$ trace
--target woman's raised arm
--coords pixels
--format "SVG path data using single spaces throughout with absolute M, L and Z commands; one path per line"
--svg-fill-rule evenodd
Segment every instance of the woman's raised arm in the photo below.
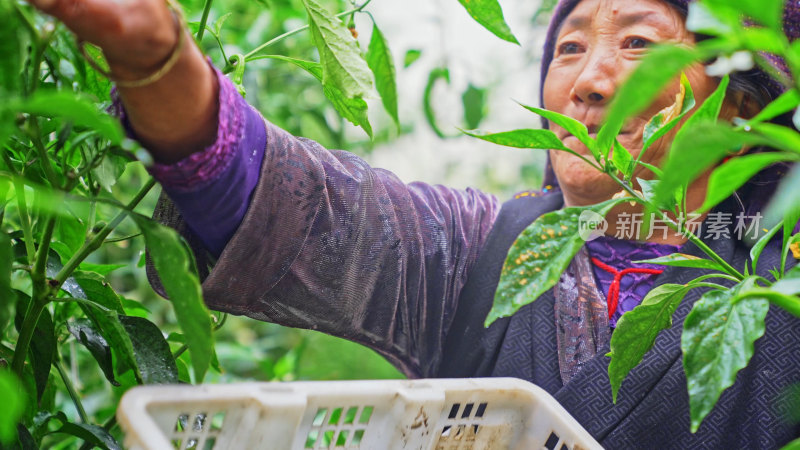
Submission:
M 30 0 L 36 7 L 60 20 L 81 39 L 99 46 L 108 60 L 112 75 L 117 81 L 131 81 L 144 79 L 162 68 L 176 50 L 180 51 L 177 61 L 162 78 L 141 87 L 119 87 L 119 93 L 126 110 L 128 120 L 139 141 L 151 152 L 155 160 L 162 163 L 173 163 L 214 143 L 217 127 L 218 89 L 216 76 L 200 51 L 194 44 L 190 36 L 185 36 L 185 45 L 179 46 L 179 33 L 187 33 L 163 0 Z

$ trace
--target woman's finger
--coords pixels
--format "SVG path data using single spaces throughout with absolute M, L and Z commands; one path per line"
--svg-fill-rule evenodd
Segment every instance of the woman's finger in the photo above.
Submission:
M 79 37 L 93 43 L 102 44 L 103 37 L 120 30 L 123 11 L 122 3 L 114 0 L 29 0 L 32 4 L 43 12 L 56 18 L 62 22 Z
M 147 70 L 165 59 L 175 47 L 177 41 L 176 22 L 164 0 L 28 0 L 37 8 L 63 22 L 80 39 L 101 47 L 109 63 L 118 68 L 122 66 L 135 71 L 138 67 Z

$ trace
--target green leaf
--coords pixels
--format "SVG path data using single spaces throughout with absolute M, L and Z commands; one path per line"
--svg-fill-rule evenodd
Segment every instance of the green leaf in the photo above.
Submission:
M 392 54 L 384 36 L 380 31 L 376 24 L 373 23 L 373 30 L 366 57 L 367 63 L 375 78 L 376 87 L 385 109 L 399 128 L 398 103 L 398 98 L 396 78 L 396 72 Z
M 684 370 L 686 374 L 690 401 L 691 431 L 696 432 L 702 421 L 711 410 L 723 391 L 733 384 L 738 371 L 746 366 L 753 354 L 754 342 L 763 335 L 765 328 L 764 320 L 769 307 L 768 300 L 757 298 L 744 300 L 737 303 L 732 302 L 733 298 L 755 286 L 755 277 L 746 279 L 730 290 L 716 290 L 708 292 L 699 299 L 685 320 L 681 343 Z
M 775 149 L 788 151 L 796 154 L 800 154 L 800 133 L 788 127 L 778 125 L 770 123 L 753 124 L 752 129 L 767 139 L 770 146 Z
M 81 288 L 86 299 L 100 305 L 109 310 L 114 311 L 120 314 L 124 314 L 124 310 L 118 294 L 113 289 L 108 282 L 105 281 L 102 276 L 89 272 L 76 272 L 74 276 L 75 280 Z
M 323 87 L 324 94 L 330 101 L 339 114 L 353 124 L 362 128 L 371 139 L 373 136 L 373 131 L 367 115 L 368 104 L 362 98 L 348 98 L 339 90 L 332 86 L 330 87 Z
M 23 31 L 18 16 L 15 12 L 12 1 L 4 1 L 0 3 L 0 62 L 0 92 L 16 92 L 21 82 L 21 73 L 23 66 L 23 44 L 24 40 Z M 0 139 L 0 144 L 4 143 Z
M 628 119 L 649 107 L 652 102 L 681 71 L 692 63 L 701 59 L 701 55 L 696 49 L 674 46 L 659 46 L 650 50 L 621 87 L 617 91 L 609 107 L 604 124 L 598 132 L 597 146 L 606 157 L 616 137 Z
M 632 163 L 633 159 L 631 153 L 617 140 L 615 140 L 614 147 L 611 154 L 611 160 L 614 165 L 623 175 L 625 179 L 629 179 L 632 175 L 634 167 Z
M 681 84 L 684 90 L 684 96 L 679 114 L 664 124 L 666 118 L 664 109 L 650 119 L 646 125 L 643 134 L 644 143 L 641 153 L 637 158 L 637 160 L 642 158 L 644 152 L 653 144 L 676 126 L 696 104 L 696 102 L 692 88 L 685 73 L 681 73 Z
M 104 374 L 107 380 L 115 386 L 121 385 L 116 380 L 114 376 L 112 354 L 111 349 L 107 342 L 99 332 L 93 328 L 91 320 L 85 319 L 75 319 L 68 323 L 67 327 L 69 331 L 83 346 L 87 348 L 97 362 Z
M 772 198 L 764 214 L 766 223 L 772 225 L 782 220 L 789 215 L 798 205 L 798 198 L 797 193 L 800 192 L 800 165 L 795 165 L 784 177 Z
M 733 158 L 720 166 L 712 172 L 708 185 L 707 196 L 703 205 L 699 208 L 699 212 L 706 212 L 731 195 L 751 178 L 765 168 L 777 162 L 800 159 L 794 155 L 779 153 L 759 153 L 750 155 L 745 155 Z
M 708 122 L 712 122 L 716 123 L 722 107 L 730 81 L 729 75 L 725 75 L 721 80 L 719 84 L 715 90 L 686 121 L 676 135 L 676 139 L 686 130 L 690 127 L 700 123 Z
M 635 179 L 641 188 L 643 198 L 650 203 L 654 202 L 655 195 L 659 181 L 660 180 L 647 180 L 640 178 Z M 663 205 L 664 209 L 670 211 L 674 210 L 678 202 L 678 198 L 673 198 L 671 201 Z
M 222 30 L 222 28 L 225 22 L 231 17 L 232 13 L 230 12 L 221 16 L 215 21 L 213 25 L 213 30 L 218 37 Z
M 11 285 L 11 279 L 13 256 L 13 249 L 11 239 L 7 233 L 0 231 L 0 300 L 0 331 L 0 336 L 5 336 L 5 331 L 10 323 L 12 316 L 12 307 L 16 302 L 16 295 Z
M 128 370 L 133 370 L 136 380 L 140 383 L 146 382 L 143 378 L 138 366 L 134 348 L 128 333 L 120 320 L 120 314 L 112 310 L 106 308 L 97 303 L 89 302 L 85 303 L 81 302 L 80 306 L 84 313 L 91 321 L 94 326 L 94 329 L 99 331 L 111 348 L 116 364 L 117 374 L 125 373 Z
M 744 15 L 756 20 L 762 24 L 775 30 L 781 30 L 783 6 L 783 0 L 705 0 L 705 4 L 710 10 L 718 15 L 728 12 Z
M 51 365 L 54 360 L 57 347 L 57 340 L 55 334 L 55 328 L 52 316 L 49 310 L 45 308 L 42 312 L 37 323 L 30 343 L 29 352 L 29 357 L 31 362 L 36 388 L 37 400 L 41 400 L 48 383 Z M 16 312 L 15 323 L 17 330 L 21 329 L 24 319 L 25 314 L 31 301 L 30 297 L 26 295 L 17 295 L 18 299 Z
M 63 433 L 78 437 L 86 442 L 105 450 L 121 450 L 121 446 L 116 441 L 104 428 L 99 426 L 90 424 L 65 422 L 59 429 L 47 434 L 54 434 Z
M 129 161 L 128 159 L 107 153 L 103 158 L 98 166 L 94 167 L 91 171 L 95 178 L 102 188 L 111 193 L 111 188 L 115 185 L 118 179 L 122 176 Z
M 783 273 L 786 266 L 786 259 L 791 249 L 791 245 L 795 244 L 795 242 L 800 242 L 800 234 L 796 235 L 792 238 L 795 227 L 797 227 L 800 222 L 800 204 L 799 202 L 785 212 L 784 220 L 783 245 L 781 261 L 780 272 Z
M 404 59 L 404 68 L 408 68 L 421 57 L 422 51 L 418 49 L 411 49 L 406 52 Z
M 113 144 L 118 145 L 122 142 L 124 135 L 118 121 L 100 110 L 88 99 L 78 96 L 72 92 L 37 91 L 32 97 L 23 101 L 11 101 L 7 106 L 9 110 L 48 117 L 57 117 L 71 121 L 76 125 L 94 129 Z
M 579 232 L 580 225 L 586 215 L 602 218 L 614 206 L 625 199 L 615 199 L 587 207 L 571 207 L 544 214 L 522 232 L 511 247 L 502 270 L 500 280 L 495 294 L 493 306 L 485 322 L 487 327 L 498 318 L 510 316 L 523 306 L 534 301 L 555 284 L 574 256 L 585 243 Z
M 793 440 L 781 448 L 781 450 L 800 450 L 800 438 Z
M 462 95 L 462 102 L 464 110 L 464 117 L 467 128 L 474 129 L 478 127 L 486 115 L 487 109 L 487 89 L 476 87 L 470 83 L 468 87 Z
M 642 161 L 638 161 L 637 160 L 636 165 L 645 167 L 647 169 L 658 177 L 663 177 L 663 171 L 659 168 L 652 164 L 646 163 Z
M 622 383 L 630 371 L 640 363 L 647 352 L 652 348 L 659 333 L 672 326 L 672 316 L 680 303 L 690 289 L 687 285 L 665 284 L 656 287 L 650 291 L 640 305 L 623 315 L 618 322 L 610 341 L 610 355 L 611 359 L 608 370 L 614 404 Z
M 423 109 L 427 122 L 436 135 L 443 139 L 448 137 L 440 128 L 438 125 L 432 101 L 432 95 L 434 87 L 439 80 L 444 80 L 448 85 L 450 82 L 450 77 L 449 68 L 433 68 L 429 74 L 427 83 L 423 95 Z
M 63 254 L 59 253 L 62 259 L 70 257 L 79 250 L 85 241 L 86 235 L 86 225 L 76 217 L 69 217 L 64 214 L 58 221 L 54 236 L 59 241 L 64 243 L 70 250 L 70 254 Z
M 487 134 L 479 131 L 462 131 L 467 135 L 478 138 L 482 140 L 500 145 L 517 148 L 555 150 L 563 150 L 574 154 L 575 152 L 566 147 L 552 131 L 544 129 L 520 129 L 511 131 Z
M 676 191 L 689 183 L 726 156 L 746 145 L 759 145 L 764 143 L 764 138 L 746 132 L 733 129 L 727 124 L 722 123 L 716 124 L 709 122 L 698 123 L 690 126 L 686 125 L 679 131 L 672 145 L 668 159 L 663 169 L 663 176 L 658 186 L 655 201 L 656 205 L 662 205 L 675 196 Z
M 16 376 L 10 370 L 0 370 L 0 396 L 3 400 L 3 406 L 0 410 L 0 443 L 4 444 L 8 444 L 16 440 L 17 434 L 17 424 L 21 419 L 26 407 L 26 397 L 23 393 L 23 386 Z
M 767 121 L 786 113 L 790 112 L 800 104 L 800 94 L 796 89 L 792 89 L 785 92 L 766 106 L 754 117 L 747 122 L 750 124 L 755 124 Z
M 757 264 L 763 250 L 769 242 L 777 233 L 782 227 L 781 222 L 771 229 L 755 243 L 755 245 L 751 248 L 750 255 L 752 262 L 753 273 L 756 273 Z
M 144 235 L 146 244 L 165 290 L 174 307 L 175 314 L 185 336 L 192 358 L 193 368 L 198 381 L 202 381 L 209 366 L 213 349 L 212 327 L 210 314 L 203 301 L 199 280 L 193 270 L 193 257 L 187 246 L 175 231 L 137 214 L 134 218 Z
M 698 268 L 716 270 L 721 272 L 725 272 L 722 266 L 718 263 L 712 260 L 706 259 L 691 255 L 679 253 L 674 253 L 666 256 L 645 260 L 635 261 L 635 263 L 639 263 L 658 264 L 668 266 L 692 268 Z
M 127 264 L 96 264 L 84 262 L 79 265 L 79 269 L 84 272 L 90 272 L 98 274 L 102 276 L 106 276 L 115 270 L 127 267 Z
M 591 151 L 596 161 L 601 162 L 600 154 L 595 140 L 589 136 L 587 128 L 584 124 L 573 118 L 559 113 L 521 104 L 525 108 L 534 113 L 541 116 L 562 128 L 575 137 Z
M 503 40 L 517 44 L 519 43 L 511 31 L 504 18 L 502 9 L 497 0 L 459 0 L 471 17 L 488 30 Z
M 784 278 L 779 280 L 771 286 L 771 289 L 780 293 L 788 295 L 800 295 L 800 266 L 795 266 L 792 270 L 788 272 Z
M 309 17 L 309 23 L 314 43 L 319 52 L 323 75 L 322 80 L 323 86 L 332 86 L 340 90 L 344 97 L 348 99 L 371 96 L 374 92 L 373 79 L 368 66 L 361 55 L 356 41 L 343 23 L 320 5 L 314 0 L 302 0 Z
M 359 98 L 348 99 L 340 90 L 333 86 L 323 86 L 323 93 L 329 100 L 340 115 L 355 125 L 360 126 L 371 138 L 373 135 L 371 125 L 368 119 L 367 112 L 368 105 L 363 99 Z M 307 71 L 321 82 L 322 80 L 322 66 L 318 63 L 277 55 L 264 55 L 257 58 L 258 60 L 263 58 L 280 60 L 291 63 Z
M 158 327 L 147 319 L 129 316 L 119 316 L 120 322 L 125 329 L 132 345 L 137 364 L 142 380 L 145 384 L 174 384 L 179 382 L 177 368 L 168 344 Z

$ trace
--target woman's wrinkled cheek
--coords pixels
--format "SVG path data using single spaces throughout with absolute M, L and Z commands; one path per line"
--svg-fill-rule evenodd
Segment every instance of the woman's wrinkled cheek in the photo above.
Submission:
M 613 188 L 613 182 L 610 177 L 590 166 L 586 162 L 575 156 L 561 151 L 550 151 L 551 161 L 554 172 L 562 189 L 570 193 L 570 197 L 584 204 L 590 204 L 603 200 L 598 197 L 598 193 L 608 191 Z M 568 206 L 578 206 L 574 204 Z

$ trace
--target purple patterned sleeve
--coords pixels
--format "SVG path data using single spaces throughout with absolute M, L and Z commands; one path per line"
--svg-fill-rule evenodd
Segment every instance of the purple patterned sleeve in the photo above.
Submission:
M 161 185 L 180 211 L 189 227 L 213 255 L 219 255 L 243 219 L 252 193 L 257 183 L 266 144 L 266 134 L 263 120 L 258 112 L 248 105 L 228 79 L 215 68 L 220 87 L 217 137 L 214 143 L 202 151 L 193 154 L 174 164 L 154 164 L 147 169 Z M 120 118 L 129 135 L 135 137 L 119 100 L 116 98 L 111 111 Z
M 294 327 L 314 329 L 362 343 L 378 351 L 409 376 L 433 376 L 442 360 L 443 345 L 463 288 L 500 208 L 495 197 L 471 189 L 459 190 L 419 183 L 406 184 L 389 171 L 373 168 L 356 155 L 343 151 L 329 150 L 308 139 L 297 138 L 267 122 L 239 96 L 230 94 L 232 86 L 220 77 L 220 125 L 216 144 L 203 152 L 171 166 L 150 169 L 163 183 L 165 193 L 156 209 L 155 218 L 177 229 L 193 243 L 198 237 L 206 248 L 220 255 L 203 282 L 204 299 L 210 308 Z M 207 265 L 205 255 L 194 246 L 200 270 Z M 158 289 L 158 275 L 149 270 L 152 284 Z
M 476 260 L 500 207 L 495 197 L 471 189 L 459 190 L 419 183 L 406 184 L 389 171 L 373 168 L 353 153 L 326 149 L 311 140 L 295 137 L 273 125 L 267 124 L 267 146 L 258 183 L 244 218 L 203 284 L 204 297 L 210 308 L 290 326 L 317 330 L 362 343 L 381 353 L 409 376 L 432 376 L 442 360 L 443 343 L 468 274 Z M 170 224 L 168 215 L 159 219 Z

